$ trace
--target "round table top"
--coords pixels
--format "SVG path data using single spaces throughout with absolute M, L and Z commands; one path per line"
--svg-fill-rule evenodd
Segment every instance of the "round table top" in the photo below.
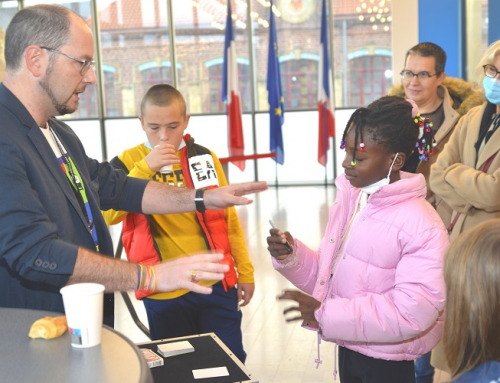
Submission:
M 24 309 L 0 308 L 0 371 L 2 371 L 2 381 L 49 383 L 66 382 L 77 383 L 117 382 L 124 383 L 153 382 L 152 375 L 140 350 L 126 337 L 107 326 L 103 326 L 101 344 L 90 348 L 75 348 L 71 346 L 69 332 L 58 338 L 50 340 L 28 338 L 28 333 L 34 321 L 46 316 L 54 316 L 63 315 L 54 312 Z

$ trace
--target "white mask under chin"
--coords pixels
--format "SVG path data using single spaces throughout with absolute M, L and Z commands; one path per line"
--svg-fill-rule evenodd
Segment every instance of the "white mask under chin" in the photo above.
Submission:
M 396 153 L 395 157 L 390 167 L 387 177 L 380 180 L 370 185 L 363 187 L 360 188 L 362 191 L 369 195 L 373 194 L 376 191 L 381 187 L 389 184 L 390 182 L 390 177 L 392 170 L 394 164 L 396 159 L 399 153 L 400 152 Z

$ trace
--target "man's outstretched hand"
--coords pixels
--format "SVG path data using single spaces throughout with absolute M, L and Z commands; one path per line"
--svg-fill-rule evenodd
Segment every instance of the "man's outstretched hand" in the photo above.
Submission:
M 242 196 L 267 190 L 268 187 L 266 182 L 262 181 L 260 182 L 253 182 L 234 184 L 205 191 L 204 196 L 204 202 L 206 209 L 215 210 L 224 209 L 236 205 L 245 205 L 250 204 L 252 200 Z

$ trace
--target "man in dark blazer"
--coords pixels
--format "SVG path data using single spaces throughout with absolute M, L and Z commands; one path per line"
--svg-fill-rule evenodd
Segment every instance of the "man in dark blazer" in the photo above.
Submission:
M 6 71 L 4 81 L 0 89 L 0 306 L 64 311 L 59 289 L 69 283 L 94 282 L 104 284 L 107 292 L 135 290 L 141 280 L 141 269 L 138 265 L 113 259 L 112 241 L 100 211 L 111 208 L 124 211 L 160 214 L 209 209 L 222 209 L 230 206 L 247 204 L 252 201 L 240 196 L 267 189 L 266 183 L 246 183 L 208 191 L 169 187 L 159 183 L 132 178 L 104 163 L 88 158 L 79 139 L 67 125 L 53 117 L 74 112 L 86 87 L 96 82 L 93 66 L 94 47 L 91 31 L 80 17 L 63 7 L 51 5 L 39 5 L 18 11 L 7 29 L 5 47 Z M 223 258 L 217 254 L 203 254 L 153 266 L 157 291 L 169 291 L 184 288 L 201 293 L 210 293 L 211 289 L 198 285 L 199 280 L 221 280 L 228 266 L 217 263 Z M 108 294 L 105 304 L 105 314 L 112 319 L 112 294 Z

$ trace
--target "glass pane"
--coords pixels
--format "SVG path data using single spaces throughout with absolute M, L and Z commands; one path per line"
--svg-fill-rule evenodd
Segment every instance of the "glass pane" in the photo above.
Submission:
M 90 118 L 98 118 L 97 88 L 96 85 L 91 85 L 86 87 L 85 93 L 80 94 L 80 100 L 78 109 L 72 114 L 60 117 L 65 120 L 69 119 Z M 63 6 L 69 9 L 82 17 L 90 28 L 92 28 L 91 8 L 91 4 L 89 0 L 66 1 L 62 0 L 58 1 L 41 0 L 43 1 L 31 0 L 25 0 L 24 5 L 26 7 L 38 4 L 55 4 Z
M 106 117 L 135 116 L 139 114 L 139 106 L 143 95 L 150 86 L 161 82 L 172 83 L 172 64 L 170 60 L 170 50 L 167 5 L 167 1 L 97 1 L 102 44 L 102 59 L 104 76 L 105 106 Z M 182 75 L 182 66 L 177 64 L 177 74 Z
M 350 61 L 351 70 L 350 81 L 350 89 L 349 105 L 354 107 L 367 105 L 372 101 L 386 94 L 392 83 L 391 56 L 370 56 L 356 57 Z M 358 88 L 363 88 L 363 94 L 358 95 Z
M 66 122 L 74 131 L 78 136 L 82 143 L 85 149 L 87 156 L 96 160 L 101 161 L 103 160 L 102 155 L 102 143 L 100 133 L 100 124 L 98 120 L 73 121 L 71 120 Z
M 315 109 L 317 104 L 318 61 L 307 59 L 297 59 L 294 58 L 280 63 L 280 71 L 282 82 L 282 90 L 285 101 L 285 110 L 302 109 Z M 299 98 L 299 94 L 304 96 Z
M 18 5 L 17 1 L 4 1 L 0 3 L 0 82 L 2 82 L 4 77 L 5 71 L 4 45 L 5 39 L 5 32 L 8 25 L 18 9 Z
M 278 43 L 278 49 L 283 96 L 285 100 L 285 111 L 297 109 L 315 109 L 317 102 L 317 87 L 320 33 L 321 0 L 299 0 L 295 1 L 283 0 L 276 0 L 275 4 L 277 9 L 275 13 L 276 31 Z M 258 0 L 251 0 L 252 12 L 253 42 L 257 64 L 256 69 L 258 93 L 258 110 L 268 110 L 268 96 L 266 86 L 267 74 L 269 30 L 268 25 L 270 11 L 269 2 Z M 309 95 L 305 97 L 301 97 L 305 88 Z
M 214 0 L 208 1 L 172 1 L 175 22 L 176 50 L 177 60 L 185 69 L 179 79 L 179 90 L 185 95 L 190 113 L 208 113 L 212 112 L 225 113 L 226 107 L 222 100 L 222 69 L 224 53 L 225 27 L 227 9 L 225 3 Z M 233 20 L 239 76 L 239 85 L 243 111 L 251 110 L 250 85 L 250 75 L 249 68 L 248 50 L 247 3 L 240 1 L 236 2 L 232 1 Z
M 357 107 L 367 105 L 366 100 L 350 97 L 350 89 L 360 78 L 355 74 L 355 70 L 379 70 L 383 72 L 389 68 L 382 57 L 392 59 L 392 27 L 391 23 L 392 19 L 391 0 L 359 0 L 354 1 L 346 0 L 337 0 L 333 2 L 334 42 L 334 71 L 335 103 L 337 107 Z M 374 95 L 374 99 L 385 94 L 385 76 L 379 76 L 373 81 L 380 82 L 378 89 L 382 89 L 382 93 Z M 379 57 L 375 62 L 371 62 L 371 57 Z M 350 74 L 346 71 L 350 68 Z

